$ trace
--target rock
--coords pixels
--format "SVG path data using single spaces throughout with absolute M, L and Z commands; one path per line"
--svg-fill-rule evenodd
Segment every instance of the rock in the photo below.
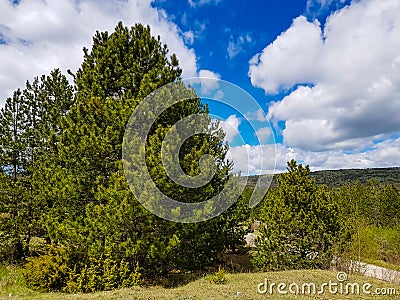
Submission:
M 257 237 L 256 235 L 252 233 L 249 233 L 245 235 L 244 238 L 246 242 L 246 245 L 252 248 L 255 248 L 256 246 L 256 245 L 255 241 Z

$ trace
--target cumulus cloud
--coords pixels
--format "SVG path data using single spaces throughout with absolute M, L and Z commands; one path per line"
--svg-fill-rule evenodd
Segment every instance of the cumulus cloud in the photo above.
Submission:
M 226 134 L 225 139 L 228 142 L 232 142 L 234 138 L 238 135 L 239 135 L 239 125 L 241 124 L 241 120 L 235 115 L 230 115 L 225 121 L 221 120 L 219 126 Z
M 368 148 L 358 152 L 349 152 L 340 150 L 318 151 L 309 151 L 294 147 L 289 147 L 282 144 L 270 145 L 244 145 L 231 147 L 230 152 L 230 157 L 234 163 L 234 167 L 233 172 L 237 173 L 241 172 L 244 175 L 268 174 L 286 172 L 287 162 L 294 158 L 297 162 L 310 166 L 311 171 L 323 170 L 344 169 L 357 168 L 355 169 L 386 167 L 393 167 L 398 166 L 398 159 L 400 156 L 400 138 L 392 138 L 377 143 Z
M 197 75 L 196 56 L 194 50 L 187 47 L 184 42 L 184 38 L 191 40 L 190 33 L 183 34 L 175 24 L 169 21 L 164 11 L 151 7 L 151 0 L 132 0 L 122 1 L 114 0 L 106 1 L 84 0 L 79 1 L 69 0 L 49 1 L 31 0 L 29 1 L 21 1 L 18 5 L 14 5 L 9 1 L 0 1 L 0 35 L 7 44 L 0 44 L 0 106 L 15 88 L 24 86 L 26 79 L 30 80 L 35 76 L 48 73 L 52 69 L 58 67 L 65 73 L 67 69 L 76 70 L 82 62 L 82 48 L 91 46 L 91 39 L 96 30 L 112 32 L 118 21 L 122 20 L 128 27 L 138 22 L 151 25 L 153 35 L 160 35 L 162 42 L 167 44 L 171 53 L 177 53 L 183 72 L 183 77 L 192 77 Z
M 322 28 L 318 21 L 310 22 L 304 17 L 296 18 L 290 28 L 250 61 L 249 75 L 254 86 L 261 87 L 268 93 L 277 93 L 285 89 L 294 88 L 294 90 L 281 100 L 271 104 L 268 111 L 268 118 L 274 122 L 285 121 L 285 126 L 282 132 L 285 145 L 298 149 L 312 151 L 354 150 L 373 145 L 373 140 L 385 138 L 400 131 L 400 37 L 400 2 L 396 0 L 372 0 L 368 1 L 353 1 L 351 5 L 332 14 Z
M 366 150 L 354 152 L 338 151 L 337 150 L 317 152 L 306 151 L 299 149 L 294 149 L 293 151 L 297 160 L 309 165 L 312 170 L 331 169 L 356 168 L 365 168 L 388 167 L 398 166 L 398 158 L 400 155 L 400 138 L 396 138 L 394 139 L 389 139 L 373 145 Z M 279 162 L 280 166 L 284 162 Z
M 231 147 L 229 151 L 229 155 L 234 163 L 234 167 L 233 172 L 238 174 L 239 172 L 243 175 L 253 175 L 270 174 L 274 171 L 275 163 L 275 145 L 261 145 L 253 146 L 247 144 L 239 146 Z
M 260 109 L 256 111 L 248 112 L 245 115 L 246 119 L 254 121 L 254 120 L 262 122 L 264 122 L 268 121 L 268 120 L 264 111 L 260 108 Z
M 270 137 L 272 133 L 270 128 L 268 127 L 264 127 L 259 129 L 255 132 L 255 133 L 261 143 L 266 143 Z
M 199 77 L 201 77 L 200 81 L 201 85 L 201 93 L 204 95 L 208 95 L 212 92 L 217 90 L 219 86 L 219 81 L 214 79 L 220 79 L 220 74 L 214 72 L 210 70 L 200 70 L 199 73 Z
M 306 18 L 302 16 L 295 19 L 291 27 L 277 38 L 274 42 L 266 47 L 261 54 L 258 54 L 251 59 L 250 64 L 249 75 L 254 86 L 263 88 L 267 93 L 274 94 L 278 93 L 282 89 L 286 89 L 298 83 L 307 83 L 315 81 L 320 75 L 320 71 L 316 62 L 320 61 L 321 48 L 323 47 L 322 32 L 318 21 L 308 22 Z

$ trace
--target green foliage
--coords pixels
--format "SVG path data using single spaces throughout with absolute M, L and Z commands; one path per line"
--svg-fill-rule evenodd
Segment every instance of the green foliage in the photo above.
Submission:
M 63 290 L 70 293 L 85 292 L 92 292 L 100 290 L 110 290 L 122 287 L 131 287 L 139 284 L 141 276 L 139 265 L 137 264 L 133 272 L 130 271 L 129 264 L 123 260 L 118 263 L 108 254 L 106 257 L 102 257 L 96 258 L 92 257 L 89 259 L 89 263 L 80 269 L 78 274 L 76 265 L 73 270 L 69 272 L 69 278 Z
M 121 287 L 131 287 L 139 284 L 141 276 L 139 264 L 131 271 L 129 263 L 123 260 L 118 261 L 113 258 L 110 252 L 106 252 L 105 254 L 98 257 L 94 256 L 76 258 L 74 255 L 61 248 L 51 248 L 48 254 L 28 259 L 23 272 L 25 277 L 27 286 L 38 291 L 62 291 L 71 293 L 84 292 L 91 292 L 99 290 L 109 290 Z
M 391 227 L 378 227 L 375 225 L 370 225 L 364 224 L 363 226 L 352 228 L 353 230 L 347 238 L 346 243 L 342 242 L 342 246 L 344 245 L 339 253 L 339 259 L 336 261 L 337 267 L 347 271 L 354 271 L 351 269 L 352 265 L 350 262 L 355 260 L 384 266 L 384 268 L 387 264 L 389 269 L 393 269 L 393 266 L 398 266 L 400 263 L 400 235 L 399 226 Z
M 133 172 L 125 177 L 122 167 L 122 140 L 128 119 L 139 103 L 152 91 L 170 82 L 176 82 L 176 89 L 162 99 L 168 103 L 175 98 L 187 99 L 168 108 L 155 121 L 146 140 L 134 140 L 128 146 L 135 148 L 145 144 L 146 164 L 153 181 L 164 194 L 181 202 L 196 203 L 212 198 L 225 187 L 232 164 L 225 159 L 229 147 L 223 141 L 224 134 L 210 118 L 208 111 L 192 89 L 186 87 L 179 79 L 181 72 L 175 55 L 168 56 L 167 46 L 161 44 L 160 37 L 153 37 L 149 27 L 138 24 L 128 29 L 120 22 L 113 33 L 96 32 L 91 50 L 84 49 L 84 61 L 74 77 L 76 86 L 71 86 L 58 69 L 45 76 L 37 77 L 22 90 L 18 89 L 6 102 L 0 114 L 0 261 L 15 263 L 25 262 L 24 276 L 29 287 L 42 291 L 88 292 L 134 286 L 143 280 L 150 282 L 176 274 L 186 274 L 220 264 L 224 252 L 234 253 L 241 244 L 250 215 L 248 200 L 252 191 L 248 187 L 237 202 L 224 213 L 208 221 L 190 224 L 174 223 L 158 217 L 147 211 L 131 192 L 126 179 L 130 177 L 144 185 L 148 185 L 135 170 L 139 156 L 129 157 Z M 400 224 L 400 199 L 398 191 L 390 186 L 381 188 L 376 182 L 346 187 L 330 194 L 325 186 L 316 186 L 308 169 L 291 161 L 288 166 L 288 173 L 280 175 L 278 188 L 271 191 L 250 217 L 262 220 L 255 264 L 261 270 L 325 267 L 332 257 L 334 243 L 338 253 L 353 253 L 357 247 L 359 254 L 393 262 L 397 261 L 399 236 L 391 230 Z M 174 144 L 182 146 L 176 155 L 185 174 L 195 176 L 202 174 L 200 160 L 205 154 L 215 157 L 215 174 L 205 186 L 198 188 L 182 187 L 169 178 L 162 162 L 161 145 L 168 133 Z M 178 121 L 193 114 L 205 115 L 200 123 L 206 131 L 185 139 L 174 126 Z M 215 283 L 225 283 L 225 270 L 220 268 L 210 279 Z M 138 190 L 154 206 L 158 205 L 157 199 L 143 188 Z M 219 203 L 215 202 L 198 214 L 206 214 L 218 208 Z M 361 253 L 372 239 L 374 251 Z M 174 207 L 165 207 L 166 211 L 179 215 L 180 211 Z M 339 227 L 343 227 L 340 242 L 336 244 Z M 147 112 L 150 116 L 155 110 L 149 106 Z M 338 220 L 338 207 L 332 199 L 339 203 L 340 215 Z M 41 242 L 33 246 L 32 240 Z
M 32 84 L 28 80 L 24 90 L 19 89 L 14 92 L 13 97 L 7 99 L 5 106 L 0 113 L 0 164 L 0 238 L 1 242 L 0 251 L 0 257 L 4 261 L 19 262 L 30 254 L 29 246 L 32 236 L 44 236 L 44 229 L 41 225 L 41 220 L 48 207 L 47 199 L 39 197 L 42 184 L 37 188 L 38 183 L 37 178 L 39 166 L 54 150 L 57 144 L 56 138 L 60 133 L 60 126 L 61 118 L 68 112 L 73 100 L 73 88 L 57 68 L 51 72 L 49 76 L 35 77 Z
M 394 265 L 400 265 L 400 225 L 390 227 L 381 227 L 377 228 L 371 227 L 374 233 L 374 239 L 379 246 L 379 249 L 377 253 L 377 259 L 390 263 Z
M 337 254 L 347 260 L 360 260 L 364 259 L 381 260 L 388 262 L 398 262 L 398 254 L 397 256 L 399 236 L 394 234 L 398 229 L 400 221 L 400 201 L 399 192 L 391 185 L 382 186 L 375 180 L 369 180 L 366 184 L 362 184 L 358 181 L 353 183 L 349 183 L 331 192 L 332 196 L 338 204 L 340 209 L 340 221 L 342 225 L 341 236 L 337 246 Z
M 68 267 L 64 256 L 62 252 L 53 250 L 47 254 L 32 258 L 28 259 L 23 272 L 26 282 L 27 286 L 39 291 L 61 291 L 64 287 L 68 277 L 69 273 Z
M 160 37 L 155 38 L 151 34 L 150 27 L 137 24 L 130 28 L 126 27 L 120 21 L 112 34 L 105 32 L 97 32 L 93 38 L 93 43 L 91 51 L 84 49 L 84 61 L 81 67 L 77 72 L 76 77 L 79 98 L 83 100 L 88 99 L 88 95 L 106 99 L 110 97 L 117 99 L 125 98 L 132 99 L 142 98 L 155 89 L 160 86 L 173 81 L 180 76 L 181 70 L 178 66 L 178 61 L 174 53 L 169 60 L 167 56 L 168 52 L 167 46 L 161 44 Z
M 226 272 L 224 268 L 219 267 L 218 271 L 211 275 L 209 275 L 208 274 L 207 279 L 210 283 L 217 284 L 226 284 L 227 281 L 226 276 Z
M 269 191 L 266 197 L 259 218 L 265 225 L 259 228 L 259 236 L 257 240 L 258 250 L 253 262 L 258 270 L 276 270 L 310 268 L 327 268 L 333 256 L 333 247 L 339 233 L 338 208 L 329 195 L 327 188 L 323 186 L 317 186 L 309 176 L 309 168 L 298 165 L 293 159 L 288 165 L 288 172 L 279 176 L 279 188 Z
M 16 181 L 4 174 L 0 174 L 0 260 L 11 263 L 19 263 L 24 256 L 26 249 L 26 243 L 24 240 L 21 229 L 27 228 L 27 220 L 24 219 L 24 196 L 28 193 L 20 181 Z
M 136 107 L 151 91 L 170 82 L 178 82 L 181 72 L 175 55 L 168 56 L 168 48 L 160 43 L 160 38 L 151 36 L 150 28 L 137 24 L 129 29 L 119 23 L 112 34 L 96 32 L 91 50 L 84 49 L 84 61 L 74 77 L 76 86 L 72 88 L 58 70 L 27 83 L 25 90 L 16 92 L 9 100 L 0 120 L 6 125 L 1 132 L 2 143 L 1 166 L 11 172 L 0 172 L 0 223 L 0 259 L 13 261 L 35 255 L 27 260 L 24 273 L 28 285 L 36 289 L 49 291 L 88 292 L 135 285 L 142 279 L 152 281 L 156 278 L 166 277 L 175 272 L 190 272 L 218 264 L 225 250 L 234 251 L 244 235 L 242 223 L 248 218 L 249 210 L 243 198 L 222 215 L 206 222 L 191 224 L 180 224 L 164 220 L 147 211 L 132 194 L 123 171 L 121 152 L 123 136 L 128 119 Z M 216 124 L 212 124 L 207 110 L 193 90 L 177 83 L 178 88 L 170 98 L 184 96 L 189 99 L 171 106 L 157 118 L 146 141 L 146 163 L 153 180 L 160 190 L 172 198 L 184 202 L 201 202 L 219 193 L 225 186 L 232 164 L 224 159 L 229 148 L 223 141 L 223 133 Z M 176 122 L 191 114 L 201 114 L 205 116 L 202 124 L 207 130 L 186 140 L 176 133 L 173 137 L 177 144 L 183 143 L 178 155 L 180 165 L 187 175 L 195 176 L 200 174 L 199 160 L 205 153 L 215 157 L 215 175 L 208 184 L 200 189 L 191 189 L 177 184 L 169 179 L 162 165 L 160 152 L 161 143 Z M 42 241 L 40 247 L 32 247 L 31 238 Z M 215 209 L 219 203 L 215 203 L 206 209 Z M 12 124 L 17 124 L 19 129 L 13 132 Z M 133 172 L 134 180 L 140 180 L 140 176 Z M 147 113 L 152 114 L 153 108 L 149 107 Z M 136 158 L 132 157 L 133 171 Z M 156 205 L 152 195 L 147 196 Z
M 382 227 L 395 227 L 400 225 L 400 195 L 398 191 L 392 185 L 388 185 L 379 189 L 377 193 L 376 198 L 374 205 L 374 212 L 375 218 L 372 219 L 374 225 Z

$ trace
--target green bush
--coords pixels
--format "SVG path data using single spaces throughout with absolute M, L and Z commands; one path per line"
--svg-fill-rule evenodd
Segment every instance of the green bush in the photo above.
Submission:
M 361 229 L 354 234 L 351 244 L 347 253 L 352 254 L 355 259 L 360 259 L 379 260 L 394 264 L 400 264 L 400 234 L 399 227 L 390 228 L 386 227 L 378 227 L 373 225 L 369 225 Z
M 27 285 L 31 288 L 40 291 L 61 291 L 70 293 L 85 292 L 91 292 L 103 290 L 109 290 L 124 287 L 130 287 L 139 284 L 141 276 L 139 265 L 137 264 L 132 273 L 128 262 L 124 261 L 117 261 L 112 258 L 110 252 L 98 257 L 89 257 L 86 263 L 76 262 L 64 252 L 59 250 L 53 250 L 48 254 L 33 258 L 28 259 L 23 272 Z
M 62 291 L 65 286 L 67 280 L 69 275 L 69 269 L 67 265 L 64 257 L 61 252 L 57 251 L 53 251 L 48 254 L 42 255 L 38 257 L 28 259 L 24 269 L 23 274 L 25 278 L 27 286 L 35 290 L 44 292 L 55 291 Z
M 128 263 L 124 261 L 118 262 L 114 260 L 108 255 L 104 258 L 102 257 L 98 259 L 91 257 L 89 265 L 85 265 L 81 271 L 79 271 L 75 268 L 70 274 L 68 281 L 63 291 L 71 293 L 84 292 L 91 292 L 103 290 L 110 290 L 125 287 L 131 287 L 139 284 L 141 275 L 138 263 L 133 273 L 130 271 Z
M 210 283 L 217 284 L 225 284 L 226 282 L 226 276 L 225 278 L 226 273 L 225 269 L 220 267 L 219 267 L 218 271 L 211 275 L 208 275 L 207 278 Z

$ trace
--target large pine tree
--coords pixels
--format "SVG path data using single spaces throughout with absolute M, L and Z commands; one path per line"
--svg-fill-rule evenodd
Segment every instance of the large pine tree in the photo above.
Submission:
M 122 143 L 127 121 L 138 104 L 152 91 L 171 82 L 179 82 L 181 72 L 175 55 L 168 56 L 167 46 L 161 44 L 160 37 L 153 37 L 149 27 L 138 24 L 128 29 L 120 22 L 113 33 L 96 32 L 91 50 L 84 49 L 84 62 L 75 75 L 76 91 L 73 105 L 61 120 L 56 144 L 53 153 L 36 168 L 35 175 L 37 187 L 41 186 L 38 197 L 48 204 L 49 209 L 46 215 L 47 242 L 57 249 L 61 249 L 71 276 L 62 278 L 60 286 L 69 291 L 80 291 L 106 288 L 102 286 L 75 286 L 78 280 L 85 282 L 88 268 L 99 269 L 97 265 L 106 255 L 111 255 L 116 267 L 126 261 L 132 271 L 139 265 L 145 278 L 152 279 L 160 275 L 166 275 L 173 270 L 196 270 L 216 262 L 228 245 L 232 246 L 241 239 L 242 233 L 237 227 L 241 219 L 247 218 L 245 213 L 239 216 L 234 207 L 224 214 L 206 222 L 191 224 L 174 223 L 155 216 L 141 205 L 129 189 L 122 166 Z M 175 123 L 187 116 L 194 114 L 208 114 L 208 110 L 192 90 L 182 85 L 179 93 L 191 95 L 188 99 L 172 106 L 161 114 L 154 123 L 146 140 L 146 163 L 153 180 L 163 192 L 181 202 L 201 202 L 220 192 L 228 178 L 231 164 L 225 161 L 227 147 L 223 142 L 223 133 L 210 123 L 211 119 L 206 117 L 208 131 L 188 139 L 183 145 L 179 152 L 181 166 L 186 174 L 193 176 L 198 175 L 200 166 L 198 161 L 205 153 L 216 157 L 216 172 L 210 183 L 203 189 L 193 189 L 181 187 L 169 179 L 162 165 L 160 150 L 162 140 Z M 35 270 L 34 260 L 28 269 Z M 100 272 L 97 276 L 103 278 L 108 275 Z M 33 282 L 34 277 L 27 275 L 28 281 Z

